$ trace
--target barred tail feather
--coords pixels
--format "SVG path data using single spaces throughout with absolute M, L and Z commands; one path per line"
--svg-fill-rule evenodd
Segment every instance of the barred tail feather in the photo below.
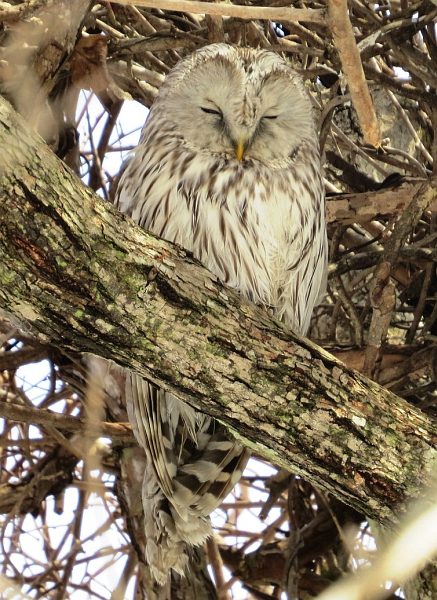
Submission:
M 187 546 L 186 531 L 188 525 L 192 534 L 191 546 L 200 546 L 211 534 L 211 526 L 209 518 L 199 517 L 191 518 L 189 523 L 184 522 L 170 504 L 162 492 L 155 478 L 146 472 L 143 483 L 143 499 L 145 532 L 146 536 L 145 557 L 154 578 L 161 586 L 166 584 L 171 569 L 183 577 L 187 566 L 189 554 L 189 546 Z
M 147 382 L 133 373 L 128 373 L 126 379 L 126 397 L 129 415 L 137 440 L 146 452 L 149 466 L 144 476 L 143 487 L 143 504 L 145 516 L 146 546 L 146 557 L 156 581 L 163 585 L 166 581 L 170 568 L 182 575 L 186 565 L 190 546 L 200 546 L 211 534 L 210 513 L 217 508 L 239 480 L 249 457 L 249 452 L 234 440 L 229 439 L 224 428 L 211 418 L 195 410 L 172 395 Z

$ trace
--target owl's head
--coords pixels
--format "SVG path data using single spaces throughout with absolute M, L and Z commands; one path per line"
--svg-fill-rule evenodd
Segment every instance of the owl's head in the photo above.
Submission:
M 161 89 L 153 112 L 165 120 L 181 143 L 193 151 L 218 155 L 237 161 L 249 159 L 265 162 L 291 160 L 305 141 L 314 144 L 315 135 L 311 103 L 299 75 L 278 55 L 269 51 L 235 47 L 224 44 L 213 44 L 197 51 L 183 60 L 172 70 Z

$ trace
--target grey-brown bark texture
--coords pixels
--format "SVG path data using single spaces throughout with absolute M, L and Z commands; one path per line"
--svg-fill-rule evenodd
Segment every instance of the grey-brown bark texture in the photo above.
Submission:
M 436 454 L 433 426 L 427 416 L 379 385 L 348 368 L 318 347 L 287 332 L 259 309 L 243 301 L 179 248 L 150 236 L 117 214 L 114 209 L 94 196 L 58 160 L 4 100 L 0 109 L 0 144 L 3 149 L 1 179 L 0 304 L 43 339 L 76 351 L 90 352 L 129 367 L 221 420 L 258 454 L 297 473 L 369 516 L 384 522 L 396 522 L 405 505 L 429 483 Z

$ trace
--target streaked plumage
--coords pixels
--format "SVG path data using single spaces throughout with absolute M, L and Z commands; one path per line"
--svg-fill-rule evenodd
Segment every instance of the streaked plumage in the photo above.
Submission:
M 196 52 L 179 63 L 168 76 L 151 110 L 134 156 L 120 180 L 116 202 L 121 211 L 130 215 L 137 223 L 161 237 L 185 247 L 224 282 L 255 302 L 271 308 L 292 330 L 305 334 L 325 276 L 326 256 L 323 187 L 319 154 L 310 101 L 299 76 L 277 55 L 269 51 L 237 48 L 215 43 Z M 162 584 L 170 567 L 182 573 L 186 560 L 186 544 L 201 544 L 210 532 L 209 515 L 236 483 L 249 455 L 239 444 L 228 440 L 222 428 L 209 418 L 131 374 L 126 385 L 130 416 L 140 444 L 145 448 L 152 467 L 145 475 L 143 494 L 147 540 L 146 555 L 155 577 Z

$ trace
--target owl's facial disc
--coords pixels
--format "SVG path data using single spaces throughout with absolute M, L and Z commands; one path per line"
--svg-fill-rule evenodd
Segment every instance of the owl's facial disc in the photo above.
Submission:
M 185 73 L 173 87 L 167 89 L 166 102 L 166 118 L 171 120 L 173 130 L 190 150 L 224 158 L 237 164 L 244 160 L 259 161 L 269 164 L 273 161 L 288 162 L 305 139 L 314 139 L 313 120 L 309 103 L 300 80 L 292 70 L 287 67 L 279 57 L 269 53 L 259 59 L 259 64 L 247 63 L 222 56 L 212 57 Z

